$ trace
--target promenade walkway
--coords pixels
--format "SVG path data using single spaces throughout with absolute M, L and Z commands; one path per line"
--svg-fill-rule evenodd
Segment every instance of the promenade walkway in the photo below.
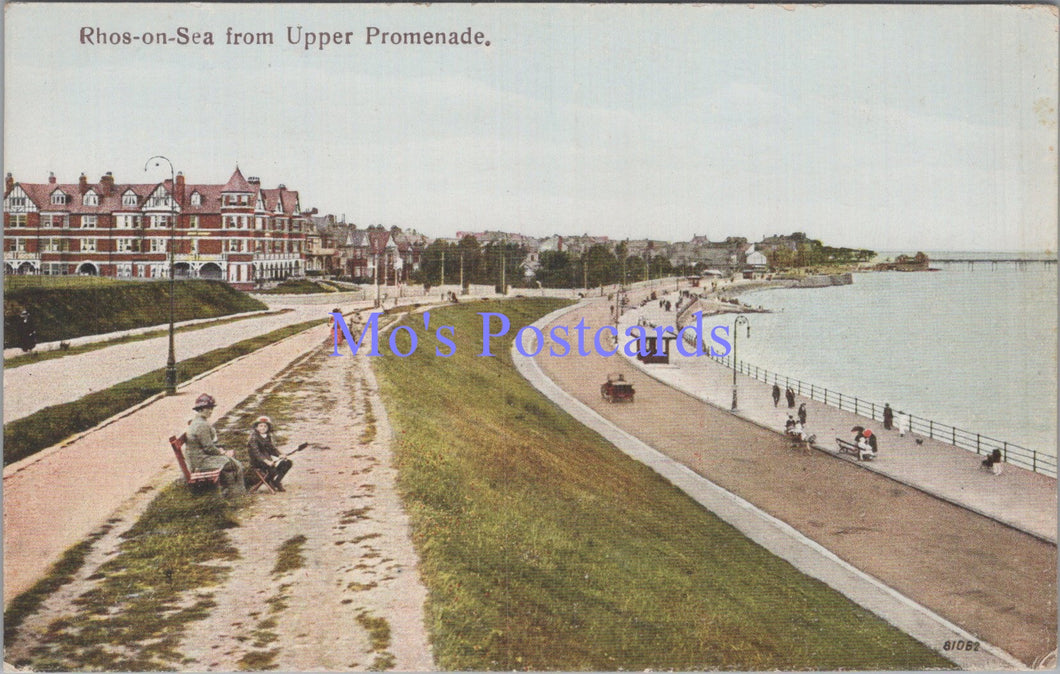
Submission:
M 177 395 L 157 397 L 147 404 L 108 421 L 68 445 L 45 450 L 5 468 L 3 478 L 4 603 L 30 587 L 66 550 L 86 537 L 131 496 L 166 469 L 174 480 L 180 474 L 167 438 L 180 432 L 192 415 L 191 405 L 198 394 L 209 391 L 219 403 L 214 416 L 221 416 L 270 380 L 299 356 L 323 345 L 330 333 L 322 317 L 321 324 L 228 363 L 180 386 Z M 5 381 L 5 401 L 12 396 Z M 122 379 L 135 375 L 123 372 Z
M 647 376 L 621 356 L 607 358 L 594 353 L 585 357 L 555 358 L 540 354 L 535 360 L 545 375 L 582 405 L 618 429 L 663 455 L 665 463 L 680 465 L 745 503 L 744 512 L 761 511 L 805 538 L 816 551 L 818 561 L 791 561 L 802 570 L 831 567 L 832 561 L 820 556 L 821 550 L 988 644 L 993 644 L 1029 666 L 1056 650 L 1057 612 L 1057 545 L 1036 537 L 825 452 L 795 453 L 780 433 L 728 412 L 731 390 L 723 405 L 710 404 Z M 594 299 L 552 319 L 548 327 L 562 325 L 571 329 L 580 319 L 593 328 L 610 323 L 608 302 Z M 610 404 L 600 399 L 599 386 L 608 372 L 623 372 L 636 386 L 636 403 Z M 836 588 L 878 614 L 877 606 L 838 582 Z M 927 644 L 943 653 L 944 645 L 918 631 Z M 767 391 L 762 397 L 773 405 Z
M 871 470 L 1053 543 L 1057 543 L 1057 482 L 1054 478 L 1007 464 L 1002 475 L 996 476 L 980 468 L 983 457 L 941 441 L 911 434 L 901 437 L 896 429 L 884 430 L 882 422 L 797 395 L 794 408 L 788 409 L 783 394 L 777 407 L 773 407 L 772 385 L 738 373 L 737 382 L 739 408 L 735 415 L 782 433 L 789 413 L 794 415 L 799 405 L 805 402 L 807 410 L 807 432 L 817 436 L 817 448 Z M 632 358 L 627 359 L 631 364 L 659 381 L 723 409 L 731 408 L 733 370 L 709 358 L 682 356 L 673 344 L 670 365 L 646 365 Z M 880 455 L 872 462 L 859 462 L 852 456 L 838 453 L 834 438 L 853 440 L 853 426 L 869 427 L 879 437 Z M 658 325 L 671 325 L 677 312 L 664 312 L 653 302 L 625 313 L 621 319 L 622 330 L 644 318 Z M 732 314 L 704 318 L 705 331 L 715 325 L 732 325 Z M 668 297 L 676 303 L 677 294 Z

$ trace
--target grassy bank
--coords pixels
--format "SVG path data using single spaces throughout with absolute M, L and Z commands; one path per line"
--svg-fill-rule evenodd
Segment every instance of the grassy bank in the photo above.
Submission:
M 512 332 L 563 303 L 535 298 L 432 310 L 430 326 L 455 325 L 457 353 L 448 358 L 434 356 L 434 333 L 426 334 L 419 319 L 404 322 L 418 332 L 420 348 L 406 359 L 390 356 L 376 360 L 382 391 L 395 432 L 399 486 L 413 522 L 413 534 L 429 596 L 427 618 L 437 664 L 442 669 L 498 670 L 503 669 L 582 670 L 649 669 L 901 669 L 948 668 L 952 665 L 906 635 L 746 539 L 647 468 L 624 455 L 538 394 L 512 369 L 506 345 L 494 340 L 496 357 L 480 357 L 481 311 L 502 311 L 512 320 Z M 398 345 L 407 351 L 407 337 L 401 331 Z
M 23 277 L 8 277 L 4 283 L 5 348 L 17 346 L 17 332 L 14 328 L 14 319 L 24 309 L 29 311 L 35 323 L 39 343 L 168 323 L 170 300 L 168 282 L 107 281 L 96 279 L 90 282 L 79 278 L 62 278 L 49 282 L 40 281 L 37 276 L 32 284 Z M 218 317 L 232 314 L 267 309 L 265 305 L 221 281 L 183 280 L 175 284 L 174 304 L 176 321 Z
M 60 442 L 70 436 L 93 427 L 104 420 L 152 396 L 165 390 L 164 367 L 71 402 L 42 409 L 28 416 L 4 425 L 4 445 L 3 458 L 5 466 Z M 320 323 L 318 319 L 289 326 L 178 362 L 179 381 L 183 381 L 214 368 L 228 361 L 256 350 Z
M 327 284 L 307 279 L 294 279 L 284 281 L 272 288 L 266 290 L 256 291 L 262 294 L 310 294 L 334 292 L 338 290 L 334 287 Z

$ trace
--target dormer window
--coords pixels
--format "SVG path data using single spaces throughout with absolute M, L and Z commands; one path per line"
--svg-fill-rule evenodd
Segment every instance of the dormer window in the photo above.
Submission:
M 56 205 L 65 205 L 67 202 L 67 195 L 60 190 L 57 190 L 51 194 L 51 204 Z
M 122 205 L 135 207 L 137 204 L 137 197 L 135 193 L 130 190 L 124 193 L 122 199 Z
M 86 193 L 83 197 L 83 205 L 88 206 L 99 206 L 99 195 L 96 193 L 91 191 Z
M 191 204 L 194 206 L 201 206 L 201 194 L 196 191 L 191 194 Z

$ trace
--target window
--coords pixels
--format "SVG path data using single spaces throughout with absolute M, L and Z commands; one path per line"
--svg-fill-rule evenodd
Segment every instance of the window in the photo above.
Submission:
M 43 245 L 43 252 L 59 252 L 59 239 L 55 238 L 47 238 L 42 241 Z
M 51 203 L 54 205 L 63 205 L 67 204 L 67 195 L 60 190 L 57 190 L 52 193 L 51 198 Z
M 80 247 L 81 252 L 96 252 L 97 248 L 97 240 L 93 238 L 87 238 L 81 240 Z
M 98 216 L 94 215 L 82 215 L 80 219 L 80 223 L 82 228 L 96 228 L 98 225 Z
M 131 191 L 128 191 L 123 194 L 122 201 L 122 206 L 136 206 L 138 201 L 135 193 Z
M 138 241 L 133 238 L 118 238 L 116 241 L 116 252 L 138 252 Z
M 168 193 L 160 189 L 153 194 L 148 200 L 147 207 L 152 209 L 157 208 L 172 207 Z
M 47 227 L 62 228 L 67 226 L 68 221 L 66 215 L 62 214 L 51 214 L 47 215 L 43 215 L 41 219 L 43 227 Z
M 133 229 L 138 227 L 140 223 L 140 216 L 136 215 L 120 214 L 116 216 L 117 228 L 126 229 Z
M 150 239 L 150 252 L 154 253 L 165 252 L 166 249 L 165 244 L 165 239 L 158 237 Z
M 26 204 L 26 196 L 10 196 L 7 200 L 9 206 L 16 207 L 24 207 Z
M 188 220 L 189 224 L 188 226 L 193 229 L 197 229 L 199 226 L 199 216 L 189 216 Z
M 27 227 L 27 218 L 26 214 L 8 214 L 8 226 L 12 228 L 23 227 Z
M 15 238 L 15 248 L 16 252 L 25 253 L 27 249 L 26 239 L 22 238 Z
M 97 193 L 90 191 L 85 193 L 83 197 L 83 205 L 88 206 L 99 206 L 99 198 Z
M 191 204 L 194 206 L 201 206 L 201 194 L 196 191 L 191 194 Z
M 171 216 L 165 215 L 154 215 L 150 217 L 150 228 L 168 228 L 171 220 Z

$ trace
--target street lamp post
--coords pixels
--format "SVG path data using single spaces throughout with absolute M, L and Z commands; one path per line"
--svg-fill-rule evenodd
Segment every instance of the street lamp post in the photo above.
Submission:
M 744 315 L 740 314 L 736 318 L 734 322 L 733 335 L 733 372 L 732 395 L 732 402 L 731 409 L 734 413 L 737 409 L 737 369 L 738 363 L 737 356 L 738 326 L 746 325 L 748 339 L 750 335 L 749 319 Z
M 163 160 L 169 165 L 171 172 L 170 199 L 171 218 L 169 244 L 169 296 L 170 302 L 168 340 L 168 357 L 165 373 L 166 395 L 172 395 L 176 394 L 177 378 L 174 337 L 175 333 L 175 280 L 174 257 L 174 241 L 177 215 L 175 195 L 175 172 L 172 162 L 164 156 L 157 155 L 148 159 L 145 165 L 145 173 L 153 160 L 156 167 L 161 165 L 159 160 Z

